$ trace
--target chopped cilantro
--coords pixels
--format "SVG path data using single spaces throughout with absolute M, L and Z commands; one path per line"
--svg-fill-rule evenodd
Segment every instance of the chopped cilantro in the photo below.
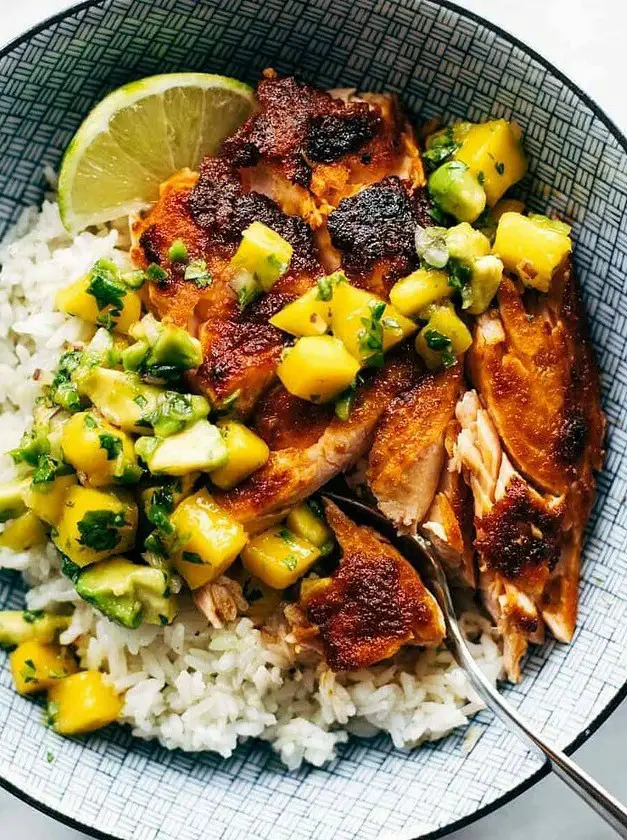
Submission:
M 282 540 L 287 544 L 291 546 L 295 545 L 295 541 L 294 536 L 291 531 L 286 528 L 281 528 L 277 533 L 278 537 Z
M 281 560 L 282 564 L 287 567 L 288 571 L 293 571 L 297 568 L 298 560 L 296 556 L 292 554 L 288 554 Z
M 468 264 L 456 258 L 450 258 L 448 262 L 447 268 L 449 276 L 449 285 L 458 291 L 462 300 L 462 308 L 467 308 L 471 303 L 471 289 L 472 269 Z
M 69 559 L 65 554 L 61 554 L 61 572 L 75 584 L 82 572 L 82 568 Z
M 124 305 L 123 299 L 127 293 L 127 287 L 121 279 L 119 270 L 115 264 L 108 260 L 101 259 L 95 265 L 91 272 L 88 286 L 86 291 L 95 299 L 97 306 L 101 313 L 97 320 L 98 324 L 110 330 L 115 326 L 116 320 L 120 315 Z
M 440 353 L 443 366 L 448 368 L 456 364 L 456 358 L 452 351 L 452 342 L 450 338 L 436 330 L 432 329 L 428 329 L 424 335 L 427 346 L 430 349 Z
M 100 447 L 106 451 L 108 461 L 113 461 L 119 456 L 122 451 L 123 442 L 121 438 L 117 436 L 109 434 L 101 434 L 99 437 Z
M 485 175 L 483 171 L 479 171 L 477 175 L 477 179 L 479 184 L 483 186 L 485 182 Z
M 49 749 L 46 753 L 46 759 L 47 763 L 52 763 L 55 759 L 54 755 Z
M 353 383 L 339 395 L 335 403 L 335 413 L 339 420 L 345 421 L 349 419 L 353 409 L 356 397 L 358 387 L 362 384 L 362 378 L 358 375 Z M 322 517 L 322 512 L 320 508 L 320 514 Z
M 186 281 L 190 281 L 194 283 L 198 289 L 203 289 L 208 287 L 212 284 L 213 280 L 212 276 L 208 270 L 206 262 L 200 258 L 191 262 L 187 267 L 185 271 L 184 278 Z
M 26 623 L 32 624 L 39 620 L 44 614 L 44 610 L 24 610 L 22 614 L 23 618 Z
M 159 620 L 161 624 L 161 625 L 165 626 L 169 624 L 169 621 L 167 617 L 161 614 L 159 614 Z
M 169 516 L 174 510 L 174 502 L 172 489 L 169 486 L 165 485 L 154 489 L 151 495 L 150 502 L 146 510 L 146 515 L 148 519 L 162 534 L 169 535 L 173 534 L 175 529 L 170 521 Z
M 459 144 L 455 141 L 452 127 L 449 127 L 437 135 L 430 147 L 423 154 L 423 158 L 429 170 L 434 170 L 454 154 L 459 148 Z
M 495 162 L 495 168 L 497 172 L 499 175 L 503 175 L 505 171 L 505 164 L 502 162 Z
M 72 374 L 81 365 L 84 355 L 82 351 L 75 350 L 66 352 L 62 355 L 50 387 L 50 399 L 57 405 L 71 412 L 75 412 L 81 409 L 81 399 L 77 389 L 72 380 Z
M 84 417 L 84 423 L 85 427 L 91 430 L 96 429 L 98 425 L 97 421 L 91 414 L 87 413 Z
M 193 564 L 203 564 L 203 560 L 198 553 L 185 551 L 182 554 L 182 559 L 186 562 Z
M 48 701 L 44 714 L 44 720 L 46 725 L 50 727 L 54 725 L 58 714 L 59 708 L 59 704 L 53 701 Z
M 134 403 L 138 405 L 141 408 L 145 408 L 148 403 L 147 399 L 143 396 L 143 395 L 139 394 L 133 398 Z
M 123 513 L 109 510 L 96 510 L 87 512 L 82 520 L 78 522 L 78 530 L 80 535 L 79 544 L 91 548 L 96 551 L 107 551 L 113 549 L 119 544 L 121 537 L 119 531 L 126 523 Z
M 39 458 L 37 466 L 34 471 L 32 477 L 32 481 L 33 485 L 38 485 L 50 483 L 55 479 L 57 472 L 58 462 L 49 455 L 43 455 Z
M 192 395 L 184 394 L 174 391 L 166 391 L 163 398 L 155 409 L 144 417 L 153 428 L 158 437 L 167 437 L 183 430 L 187 424 L 198 418 L 195 409 Z
M 33 467 L 37 467 L 41 456 L 49 455 L 50 449 L 50 444 L 48 438 L 40 431 L 35 428 L 23 434 L 20 444 L 20 447 L 12 450 L 9 453 L 15 464 L 19 464 L 24 463 Z
M 361 319 L 363 326 L 359 333 L 359 348 L 364 364 L 374 367 L 383 367 L 384 363 L 383 348 L 383 327 L 382 320 L 386 305 L 384 301 L 372 301 L 369 306 L 371 312 L 370 317 L 365 317 Z

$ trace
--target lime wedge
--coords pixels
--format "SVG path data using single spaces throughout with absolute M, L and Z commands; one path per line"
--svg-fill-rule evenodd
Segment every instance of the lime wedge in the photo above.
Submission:
M 204 156 L 216 153 L 223 139 L 234 131 L 250 114 L 254 106 L 254 91 L 246 85 L 233 79 L 216 75 L 192 73 L 153 76 L 131 83 L 111 93 L 94 108 L 78 130 L 64 156 L 59 181 L 59 205 L 64 224 L 68 230 L 75 231 L 141 210 L 157 200 L 161 183 L 183 167 L 197 168 Z

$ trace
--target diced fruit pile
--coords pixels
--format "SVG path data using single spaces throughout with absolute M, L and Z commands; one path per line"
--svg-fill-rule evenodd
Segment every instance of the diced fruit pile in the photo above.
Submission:
M 279 603 L 282 593 L 311 571 L 324 572 L 324 558 L 334 550 L 334 539 L 315 500 L 296 506 L 282 522 L 249 534 L 215 499 L 211 488 L 230 491 L 264 466 L 271 454 L 266 443 L 243 423 L 225 414 L 229 401 L 213 407 L 206 397 L 187 392 L 186 377 L 203 363 L 201 343 L 185 330 L 142 313 L 142 284 L 147 280 L 160 284 L 169 276 L 161 266 L 123 273 L 113 261 L 99 260 L 89 273 L 58 293 L 57 308 L 94 326 L 90 343 L 68 348 L 46 385 L 20 446 L 11 452 L 18 478 L 0 488 L 0 548 L 21 552 L 51 539 L 61 555 L 62 571 L 73 581 L 78 595 L 112 620 L 128 628 L 170 624 L 177 615 L 177 596 L 186 585 L 192 591 L 211 583 L 229 569 L 241 584 L 255 620 L 262 622 Z M 417 269 L 393 285 L 388 300 L 352 285 L 342 271 L 318 278 L 317 285 L 272 316 L 271 325 L 295 338 L 278 365 L 277 375 L 289 393 L 313 403 L 334 403 L 337 417 L 347 421 L 365 369 L 383 367 L 387 351 L 414 335 L 416 350 L 429 370 L 456 365 L 472 343 L 471 318 L 489 309 L 506 270 L 525 286 L 546 294 L 556 271 L 571 251 L 568 226 L 540 215 L 522 215 L 523 204 L 502 196 L 527 171 L 517 127 L 501 119 L 481 125 L 461 123 L 430 136 L 424 158 L 431 171 L 428 188 L 440 224 L 416 230 Z M 48 691 L 50 723 L 62 734 L 86 733 L 119 717 L 122 701 L 98 672 L 80 671 L 71 652 L 56 640 L 71 620 L 67 615 L 0 612 L 0 644 L 15 648 L 10 660 L 16 686 L 21 695 Z M 293 247 L 260 221 L 246 228 L 229 268 L 231 289 L 242 309 L 267 292 L 289 271 Z M 199 291 L 211 286 L 212 279 L 203 260 L 191 261 L 186 243 L 179 239 L 171 243 L 167 257 Z M 302 580 L 301 597 L 305 598 L 329 580 L 316 574 Z

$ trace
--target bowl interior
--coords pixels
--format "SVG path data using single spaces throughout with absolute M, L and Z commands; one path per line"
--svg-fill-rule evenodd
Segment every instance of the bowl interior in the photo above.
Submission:
M 44 164 L 58 166 L 61 154 L 83 117 L 104 93 L 131 79 L 165 71 L 208 70 L 254 82 L 266 65 L 322 84 L 397 92 L 410 112 L 420 118 L 514 118 L 523 126 L 532 169 L 524 188 L 530 206 L 538 211 L 555 210 L 574 225 L 576 262 L 603 374 L 603 399 L 609 422 L 606 460 L 585 552 L 579 626 L 574 643 L 567 647 L 550 642 L 532 652 L 521 685 L 506 689 L 510 699 L 552 738 L 567 745 L 621 695 L 627 672 L 623 651 L 627 613 L 625 414 L 627 312 L 625 215 L 627 203 L 627 157 L 624 140 L 607 119 L 570 84 L 521 45 L 461 11 L 426 0 L 286 0 L 108 0 L 86 6 L 47 24 L 0 56 L 0 232 L 5 232 L 26 206 L 42 202 Z M 0 778 L 29 797 L 88 828 L 121 838 L 194 840 L 198 838 L 398 838 L 436 833 L 499 799 L 537 771 L 539 763 L 484 713 L 473 721 L 475 747 L 465 752 L 463 731 L 407 754 L 394 749 L 388 737 L 349 741 L 331 766 L 288 774 L 265 744 L 247 743 L 230 759 L 168 751 L 131 738 L 129 731 L 117 727 L 83 741 L 62 740 L 41 726 L 39 707 L 14 695 L 4 657 L 0 669 Z M 0 608 L 22 605 L 23 589 L 15 574 L 1 573 Z M 45 760 L 48 750 L 57 757 L 52 765 Z

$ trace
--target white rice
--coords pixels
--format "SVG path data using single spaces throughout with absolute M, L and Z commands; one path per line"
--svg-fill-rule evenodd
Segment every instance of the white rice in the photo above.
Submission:
M 126 692 L 123 719 L 138 737 L 158 740 L 166 747 L 191 751 L 212 750 L 227 758 L 241 741 L 254 736 L 269 741 L 289 769 L 297 769 L 303 760 L 319 766 L 336 756 L 336 745 L 347 740 L 349 732 L 368 737 L 382 730 L 389 733 L 396 748 L 406 748 L 443 737 L 482 706 L 447 650 L 403 652 L 394 664 L 386 663 L 357 673 L 335 675 L 323 665 L 303 664 L 286 642 L 271 642 L 243 616 L 219 631 L 208 626 L 206 619 L 184 599 L 177 620 L 169 627 L 143 626 L 133 631 L 115 625 L 78 598 L 70 581 L 61 575 L 55 549 L 50 545 L 18 554 L 0 549 L 0 566 L 21 571 L 32 588 L 25 597 L 29 609 L 40 609 L 71 601 L 76 607 L 71 625 L 61 638 L 63 644 L 77 643 L 81 665 L 106 672 L 118 690 Z M 62 226 L 56 204 L 46 200 L 41 211 L 29 209 L 0 250 L 0 436 L 4 451 L 16 446 L 29 424 L 40 385 L 33 376 L 54 369 L 65 342 L 87 338 L 82 321 L 53 311 L 54 293 L 87 271 L 98 258 L 109 257 L 124 265 L 129 260 L 115 229 L 69 237 Z M 494 681 L 501 671 L 503 657 L 487 620 L 470 614 L 464 618 L 469 635 L 478 639 L 472 650 L 487 675 Z M 0 481 L 14 475 L 9 457 L 1 456 Z

